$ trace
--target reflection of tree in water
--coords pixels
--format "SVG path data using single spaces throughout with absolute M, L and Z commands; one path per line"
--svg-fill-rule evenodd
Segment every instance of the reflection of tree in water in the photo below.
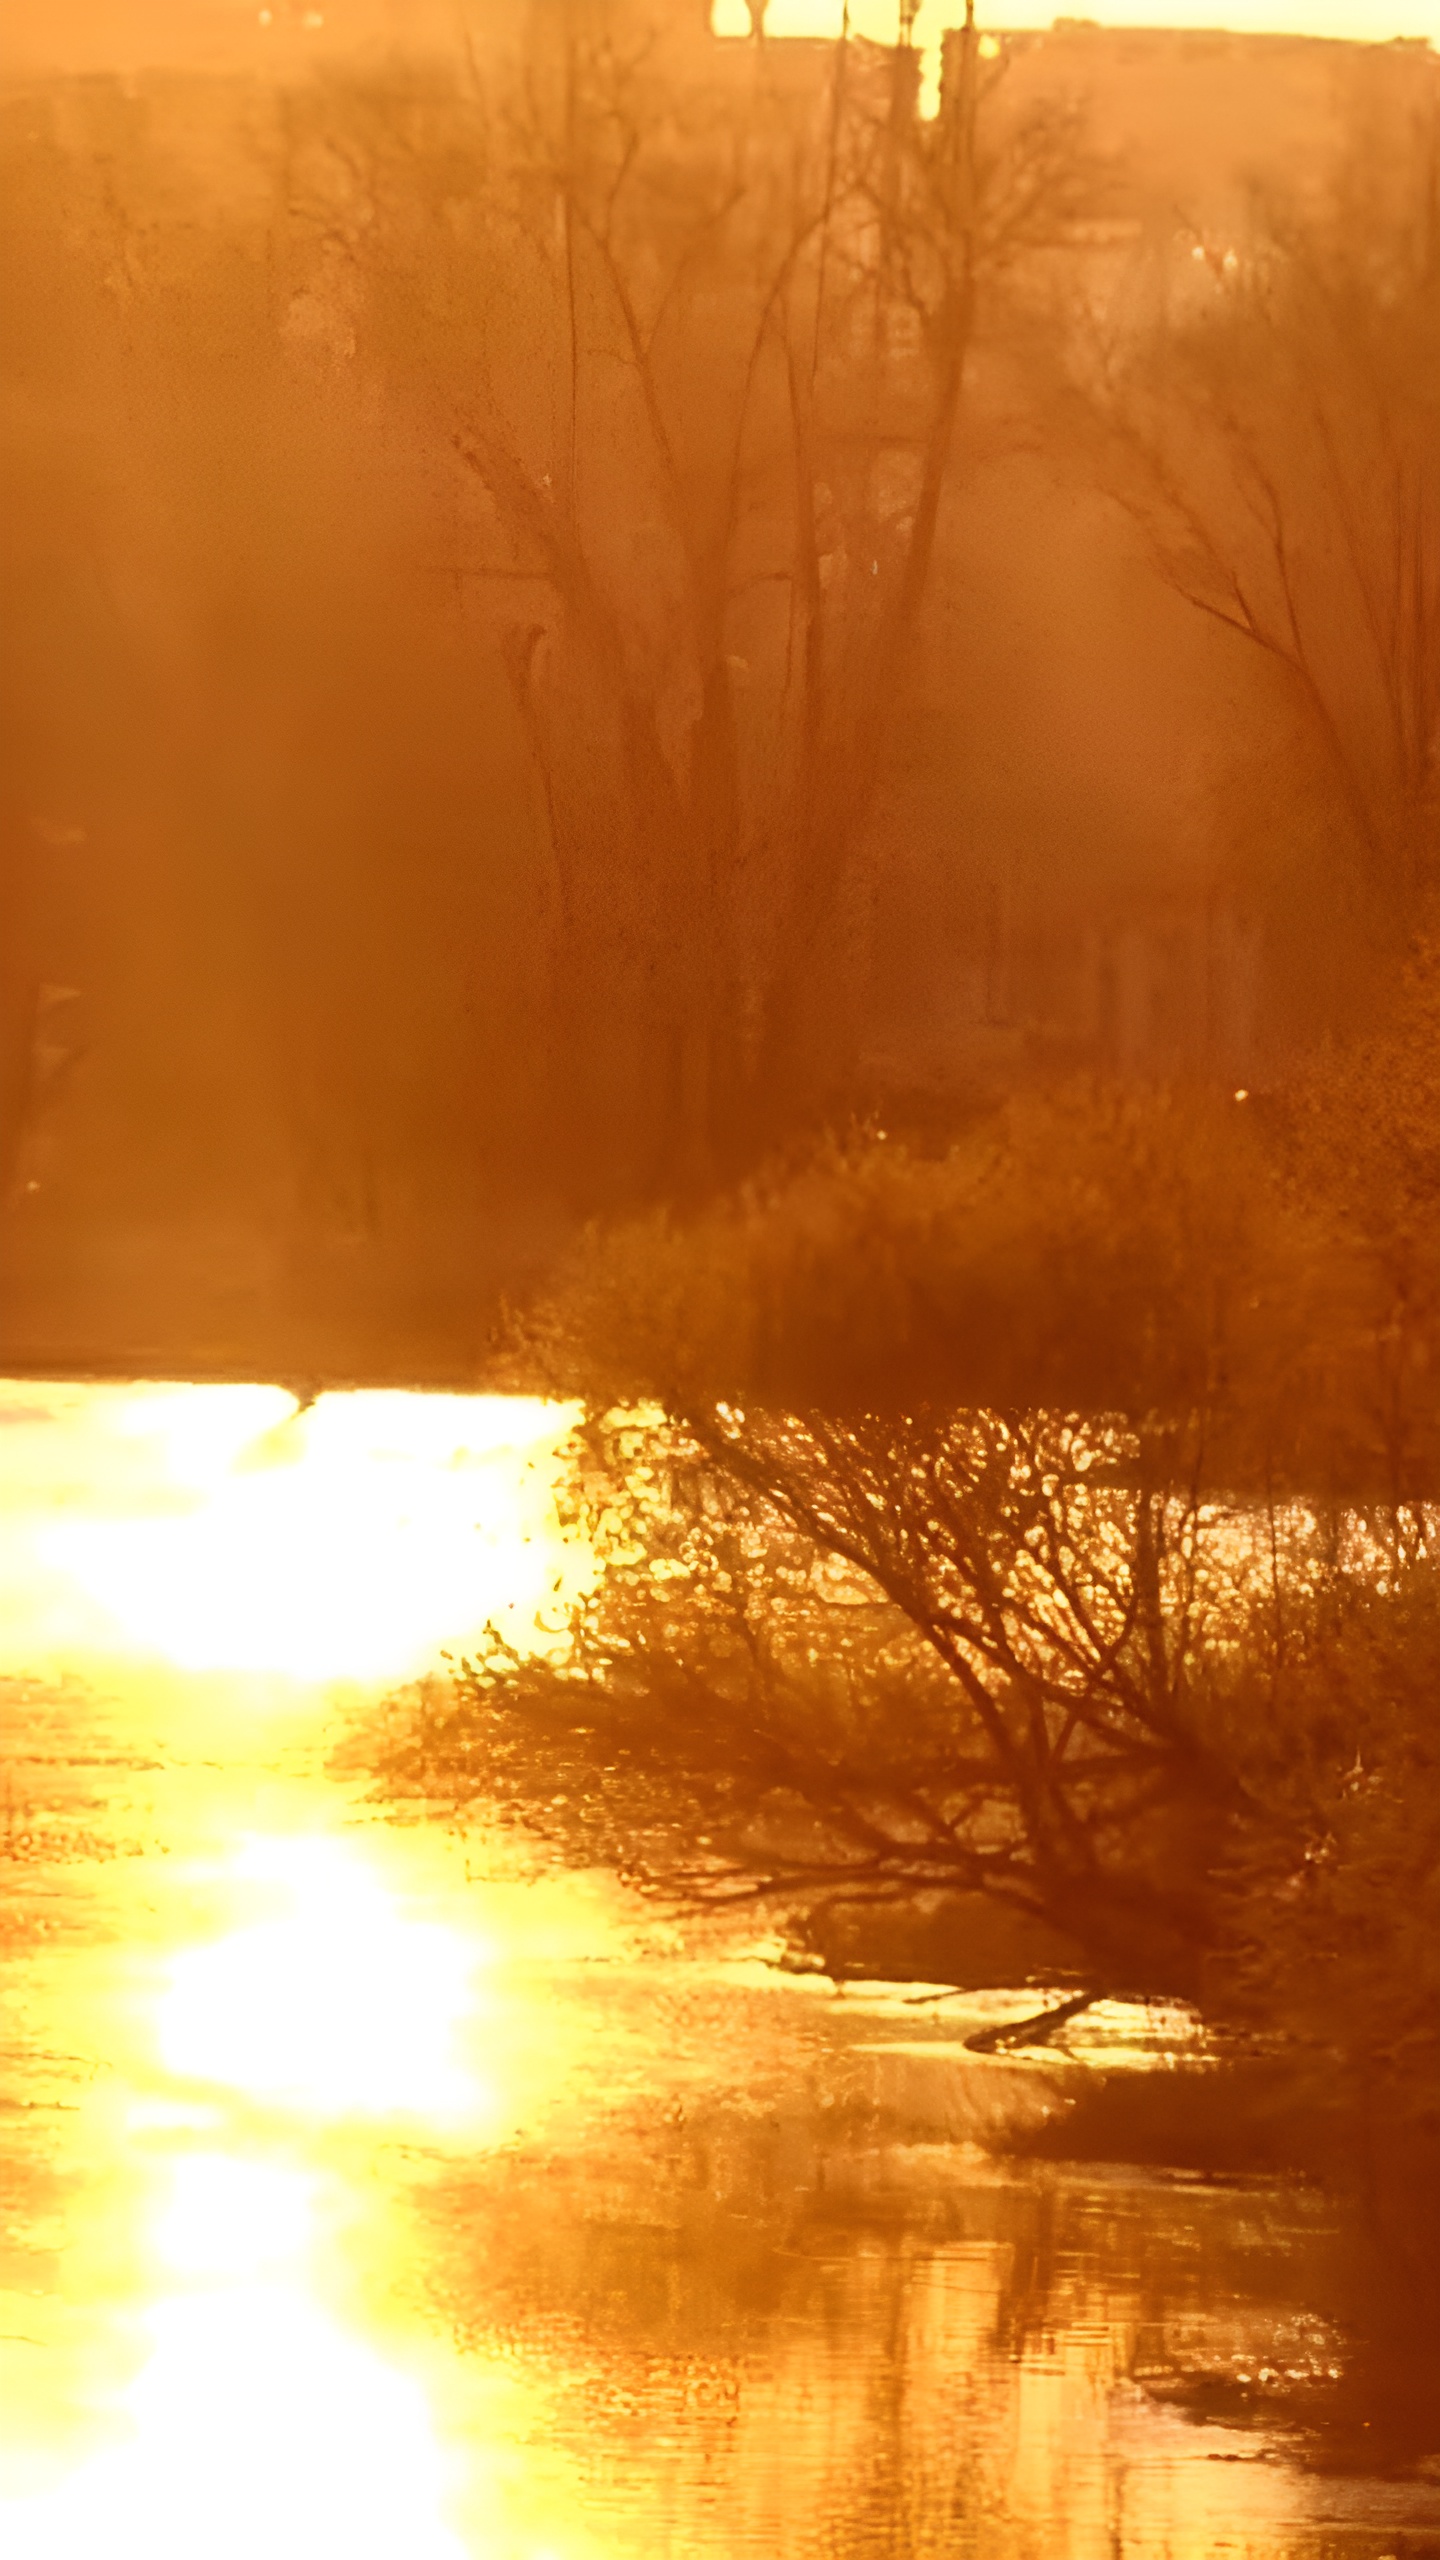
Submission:
M 430 2286 L 464 2345 L 539 2355 L 569 2376 L 557 2423 L 595 2469 L 659 2453 L 677 2524 L 705 2483 L 728 2500 L 724 2548 L 939 2549 L 968 2522 L 1045 2528 L 1057 2552 L 1089 2530 L 1117 2427 L 1133 2455 L 1207 2460 L 1215 2441 L 1178 2426 L 1160 2404 L 1210 2401 L 1227 2422 L 1284 2428 L 1294 2389 L 1326 2388 L 1340 2349 L 1322 2307 L 1335 2286 L 1325 2216 L 1301 2189 L 1046 2167 L 1021 2169 L 824 2106 L 762 2115 L 719 2106 L 544 2162 L 522 2153 L 435 2181 L 421 2203 Z

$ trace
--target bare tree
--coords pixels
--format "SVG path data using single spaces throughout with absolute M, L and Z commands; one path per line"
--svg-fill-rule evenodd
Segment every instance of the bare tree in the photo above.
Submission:
M 1205 1739 L 1203 1692 L 1220 1615 L 1234 1603 L 1217 1520 L 1184 1489 L 1179 1472 L 1137 1490 L 1126 1434 L 1065 1417 L 924 1414 L 870 1422 L 713 1414 L 696 1435 L 655 1434 L 618 1419 L 593 1432 L 581 1480 L 604 1577 L 572 1616 L 561 1653 L 536 1659 L 494 1636 L 410 1734 L 395 1769 L 441 1793 L 468 1792 L 668 1894 L 706 1907 L 826 1912 L 986 1899 L 1023 1924 L 1042 1925 L 1091 1985 L 1195 1994 L 1216 1926 L 1209 1883 L 1218 1839 L 1243 1798 L 1234 1773 Z
M 1105 479 L 1141 528 L 1164 582 L 1273 669 L 1352 851 L 1354 875 L 1371 924 L 1387 941 L 1411 931 L 1436 881 L 1437 752 L 1440 748 L 1440 300 L 1440 129 L 1429 84 L 1414 116 L 1399 129 L 1359 137 L 1322 202 L 1299 204 L 1254 192 L 1247 222 L 1229 239 L 1188 232 L 1163 315 L 1152 327 L 1088 344 L 1079 369 L 1106 436 Z
M 407 399 L 444 383 L 453 440 L 487 527 L 472 584 L 504 647 L 548 802 L 554 859 L 549 904 L 559 1116 L 597 1190 L 694 1187 L 746 1158 L 837 1077 L 846 1050 L 846 921 L 858 891 L 866 824 L 913 689 L 915 644 L 935 565 L 968 364 L 1001 279 L 1034 250 L 1064 239 L 1096 183 L 1070 116 L 1010 116 L 969 22 L 955 48 L 942 114 L 920 117 L 917 56 L 844 37 L 817 79 L 816 49 L 688 43 L 573 17 L 514 74 L 453 109 L 448 143 L 385 106 L 388 154 L 353 153 L 357 197 L 373 210 L 363 255 L 373 301 L 404 270 L 411 315 L 396 321 L 386 358 Z M 418 251 L 399 232 L 431 196 Z
M 878 1143 L 678 1230 L 659 1221 L 597 1243 L 530 1339 L 553 1385 L 583 1392 L 599 1419 L 578 1446 L 580 1516 L 605 1569 L 552 1656 L 536 1661 L 496 1643 L 416 1745 L 441 1788 L 466 1767 L 524 1814 L 702 1901 L 757 1898 L 809 1909 L 987 1902 L 1053 1934 L 1088 1981 L 1196 1992 L 1216 1941 L 1218 1851 L 1247 1808 L 1242 1759 L 1222 1736 L 1239 1660 L 1279 1659 L 1285 1611 L 1266 1613 L 1291 1548 L 1321 1534 L 1265 1500 L 1263 1478 L 1235 1489 L 1240 1444 L 1226 1407 L 1256 1403 L 1257 1344 L 1296 1311 L 1293 1265 L 1274 1253 L 1264 1186 L 1245 1133 L 1181 1124 L 1172 1108 L 1033 1111 L 937 1164 Z M 647 1430 L 623 1417 L 645 1400 L 669 1419 Z

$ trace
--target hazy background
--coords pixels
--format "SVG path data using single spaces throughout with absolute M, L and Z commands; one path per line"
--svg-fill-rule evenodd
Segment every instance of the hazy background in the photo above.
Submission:
M 1108 33 L 1077 23 L 1005 37 L 1010 129 L 1053 109 L 1085 162 L 1052 242 L 983 309 L 948 456 L 922 608 L 858 820 L 794 951 L 784 1030 L 757 1029 L 793 922 L 769 896 L 793 656 L 768 601 L 793 529 L 778 382 L 765 392 L 720 640 L 742 795 L 723 927 L 642 873 L 657 831 L 635 799 L 632 753 L 568 660 L 554 556 L 525 553 L 516 508 L 461 449 L 496 403 L 537 490 L 559 450 L 563 347 L 580 388 L 587 485 L 574 520 L 664 760 L 678 773 L 704 727 L 673 546 L 594 276 L 594 324 L 565 318 L 549 214 L 474 209 L 525 162 L 517 114 L 554 114 L 564 45 L 618 46 L 636 11 L 511 13 L 375 6 L 12 11 L 4 42 L 4 983 L 4 1355 L 11 1361 L 466 1377 L 482 1352 L 498 1289 L 519 1287 L 580 1215 L 726 1176 L 793 1125 L 894 1099 L 945 1110 L 1017 1077 L 1086 1065 L 1260 1083 L 1349 1003 L 1344 914 L 1293 889 L 1297 847 L 1323 869 L 1330 812 L 1273 669 L 1164 583 L 1056 393 L 1056 318 L 1100 297 L 1133 341 L 1154 323 L 1184 262 L 1248 240 L 1256 185 L 1315 191 L 1366 113 L 1410 127 L 1431 90 L 1424 47 L 1313 41 L 1357 30 L 1311 11 L 1307 37 Z M 661 291 L 685 172 L 719 166 L 707 128 L 752 135 L 751 193 L 822 162 L 833 48 L 766 39 L 767 106 L 750 97 L 755 49 L 679 9 L 664 18 L 655 73 L 681 102 L 669 156 L 617 253 L 675 337 L 662 379 L 698 524 L 707 505 L 706 364 L 721 414 L 759 250 L 745 232 L 720 280 Z M 833 738 L 846 739 L 886 665 L 843 584 L 826 587 Z M 871 359 L 850 315 L 822 356 L 816 434 L 842 452 Z M 824 532 L 852 501 L 822 451 L 806 486 L 822 558 L 863 570 L 860 537 Z M 724 1143 L 685 1135 L 723 1071 L 750 1093 Z M 933 104 L 940 29 L 930 0 L 919 102 Z M 909 543 L 912 498 L 862 498 Z M 690 1033 L 708 1006 L 720 1046 L 706 1064 Z M 891 352 L 875 398 L 905 400 Z

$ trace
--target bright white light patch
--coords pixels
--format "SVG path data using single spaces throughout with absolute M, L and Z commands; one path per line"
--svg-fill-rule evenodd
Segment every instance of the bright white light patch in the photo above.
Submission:
M 284 2284 L 256 2284 L 160 2302 L 145 2317 L 151 2352 L 124 2399 L 130 2441 L 96 2458 L 51 2494 L 8 2503 L 0 2520 L 8 2560 L 236 2560 L 444 2560 L 468 2560 L 443 2515 L 450 2484 L 425 2397 L 417 2385 L 339 2327 L 301 2290 Z
M 157 2254 L 171 2272 L 196 2277 L 241 2277 L 294 2262 L 306 2252 L 313 2234 L 315 2181 L 304 2173 L 253 2160 L 197 2152 L 173 2163 L 166 2200 L 153 2228 Z
M 455 2031 L 478 2006 L 472 1976 L 491 1951 L 479 1940 L 405 1917 L 384 1885 L 362 1862 L 333 1840 L 252 1841 L 236 1863 L 238 1874 L 275 1885 L 288 1908 L 276 1917 L 175 1957 L 159 2011 L 158 2042 L 166 2067 L 180 2077 L 214 2082 L 301 2113 L 318 2116 L 420 2114 L 432 2119 L 463 2119 L 487 2110 L 489 2095 L 454 2058 Z
M 122 1435 L 155 1444 L 171 1500 L 127 1517 L 52 1520 L 35 1537 L 42 1564 L 78 1585 L 134 1650 L 156 1654 L 181 1669 L 287 1673 L 301 1679 L 401 1680 L 431 1665 L 441 1650 L 471 1642 L 489 1618 L 503 1618 L 523 1634 L 567 1565 L 552 1516 L 554 1453 L 571 1413 L 533 1400 L 362 1392 L 324 1397 L 303 1411 L 283 1389 L 154 1390 L 138 1394 L 118 1418 Z

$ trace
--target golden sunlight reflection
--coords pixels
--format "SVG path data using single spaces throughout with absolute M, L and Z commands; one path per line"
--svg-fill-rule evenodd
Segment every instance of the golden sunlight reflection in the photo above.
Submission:
M 154 2232 L 158 2257 L 170 2272 L 187 2276 L 236 2277 L 304 2257 L 314 2228 L 316 2180 L 312 2174 L 262 2161 L 199 2152 L 181 2157 L 170 2165 L 169 2191 Z
M 454 2489 L 422 2386 L 339 2326 L 297 2283 L 272 2277 L 161 2298 L 142 2314 L 143 2360 L 120 2405 L 127 2434 L 52 2490 L 5 2503 L 3 2521 L 6 2560 L 82 2560 L 102 2550 L 114 2560 L 317 2560 L 466 2560 L 466 2547 L 445 2517 Z
M 980 2535 L 988 2560 L 1201 2560 L 1222 2550 L 1292 2560 L 1305 2496 L 1278 2438 L 1191 2423 L 1131 2381 L 1141 2328 L 1183 2359 L 1242 2376 L 1283 2351 L 1264 2217 L 1290 2205 L 993 2156 L 991 2128 L 1036 2121 L 1091 2056 L 1107 2072 L 1179 2050 L 1185 2021 L 1105 2003 L 1076 2025 L 1072 2057 L 965 2055 L 957 2031 L 1029 2010 L 1033 1991 L 917 2011 L 917 1985 L 827 1985 L 776 1973 L 779 1940 L 703 1945 L 635 1904 L 615 1878 L 552 1873 L 483 1816 L 465 1830 L 381 1819 L 346 1748 L 351 1707 L 328 1684 L 405 1677 L 501 1606 L 519 1641 L 563 1570 L 553 1495 L 564 1413 L 476 1398 L 337 1394 L 304 1408 L 282 1389 L 20 1385 L 0 1405 L 0 1662 L 15 1711 L 5 1768 L 31 1844 L 6 1872 L 14 2016 L 0 2059 L 0 2560 L 598 2560 L 670 2551 L 701 2560 L 871 2547 L 896 2482 L 917 2551 Z
M 49 1592 L 50 1625 L 17 1629 L 7 1651 L 26 1633 L 96 1651 L 157 1656 L 179 1669 L 283 1673 L 302 1680 L 408 1678 L 474 1636 L 492 1616 L 521 1636 L 583 1563 L 561 1545 L 552 1507 L 558 1447 L 571 1413 L 535 1400 L 373 1391 L 326 1394 L 307 1407 L 279 1387 L 147 1388 L 113 1391 L 90 1406 L 90 1432 L 103 1443 L 95 1491 L 78 1515 L 53 1510 L 34 1536 L 32 1589 Z M 0 1592 L 0 1619 L 14 1614 L 19 1561 Z
M 158 2047 L 167 2068 L 181 2078 L 217 2083 L 266 2101 L 318 2116 L 406 2113 L 448 2123 L 486 2115 L 491 2093 L 455 2056 L 456 2031 L 482 2006 L 473 1975 L 494 1953 L 482 1939 L 405 1916 L 384 1884 L 348 1845 L 328 1838 L 245 1841 L 234 1859 L 233 1874 L 280 1897 L 281 1911 L 209 1944 L 188 1948 L 172 1960 L 158 2015 Z
M 423 2377 L 340 2321 L 323 2298 L 324 2205 L 346 2212 L 343 2180 L 287 2161 L 203 2149 L 167 2158 L 147 2235 L 157 2289 L 119 2320 L 126 2377 L 103 2398 L 104 2441 L 58 2474 L 31 2460 L 23 2487 L 0 2485 L 0 2546 L 8 2560 L 149 2560 L 464 2560 L 562 2560 L 555 2534 L 528 2514 L 514 2515 L 515 2483 L 499 2445 L 534 2423 L 513 2381 L 497 2375 L 484 2399 L 497 2442 L 448 2450 Z

